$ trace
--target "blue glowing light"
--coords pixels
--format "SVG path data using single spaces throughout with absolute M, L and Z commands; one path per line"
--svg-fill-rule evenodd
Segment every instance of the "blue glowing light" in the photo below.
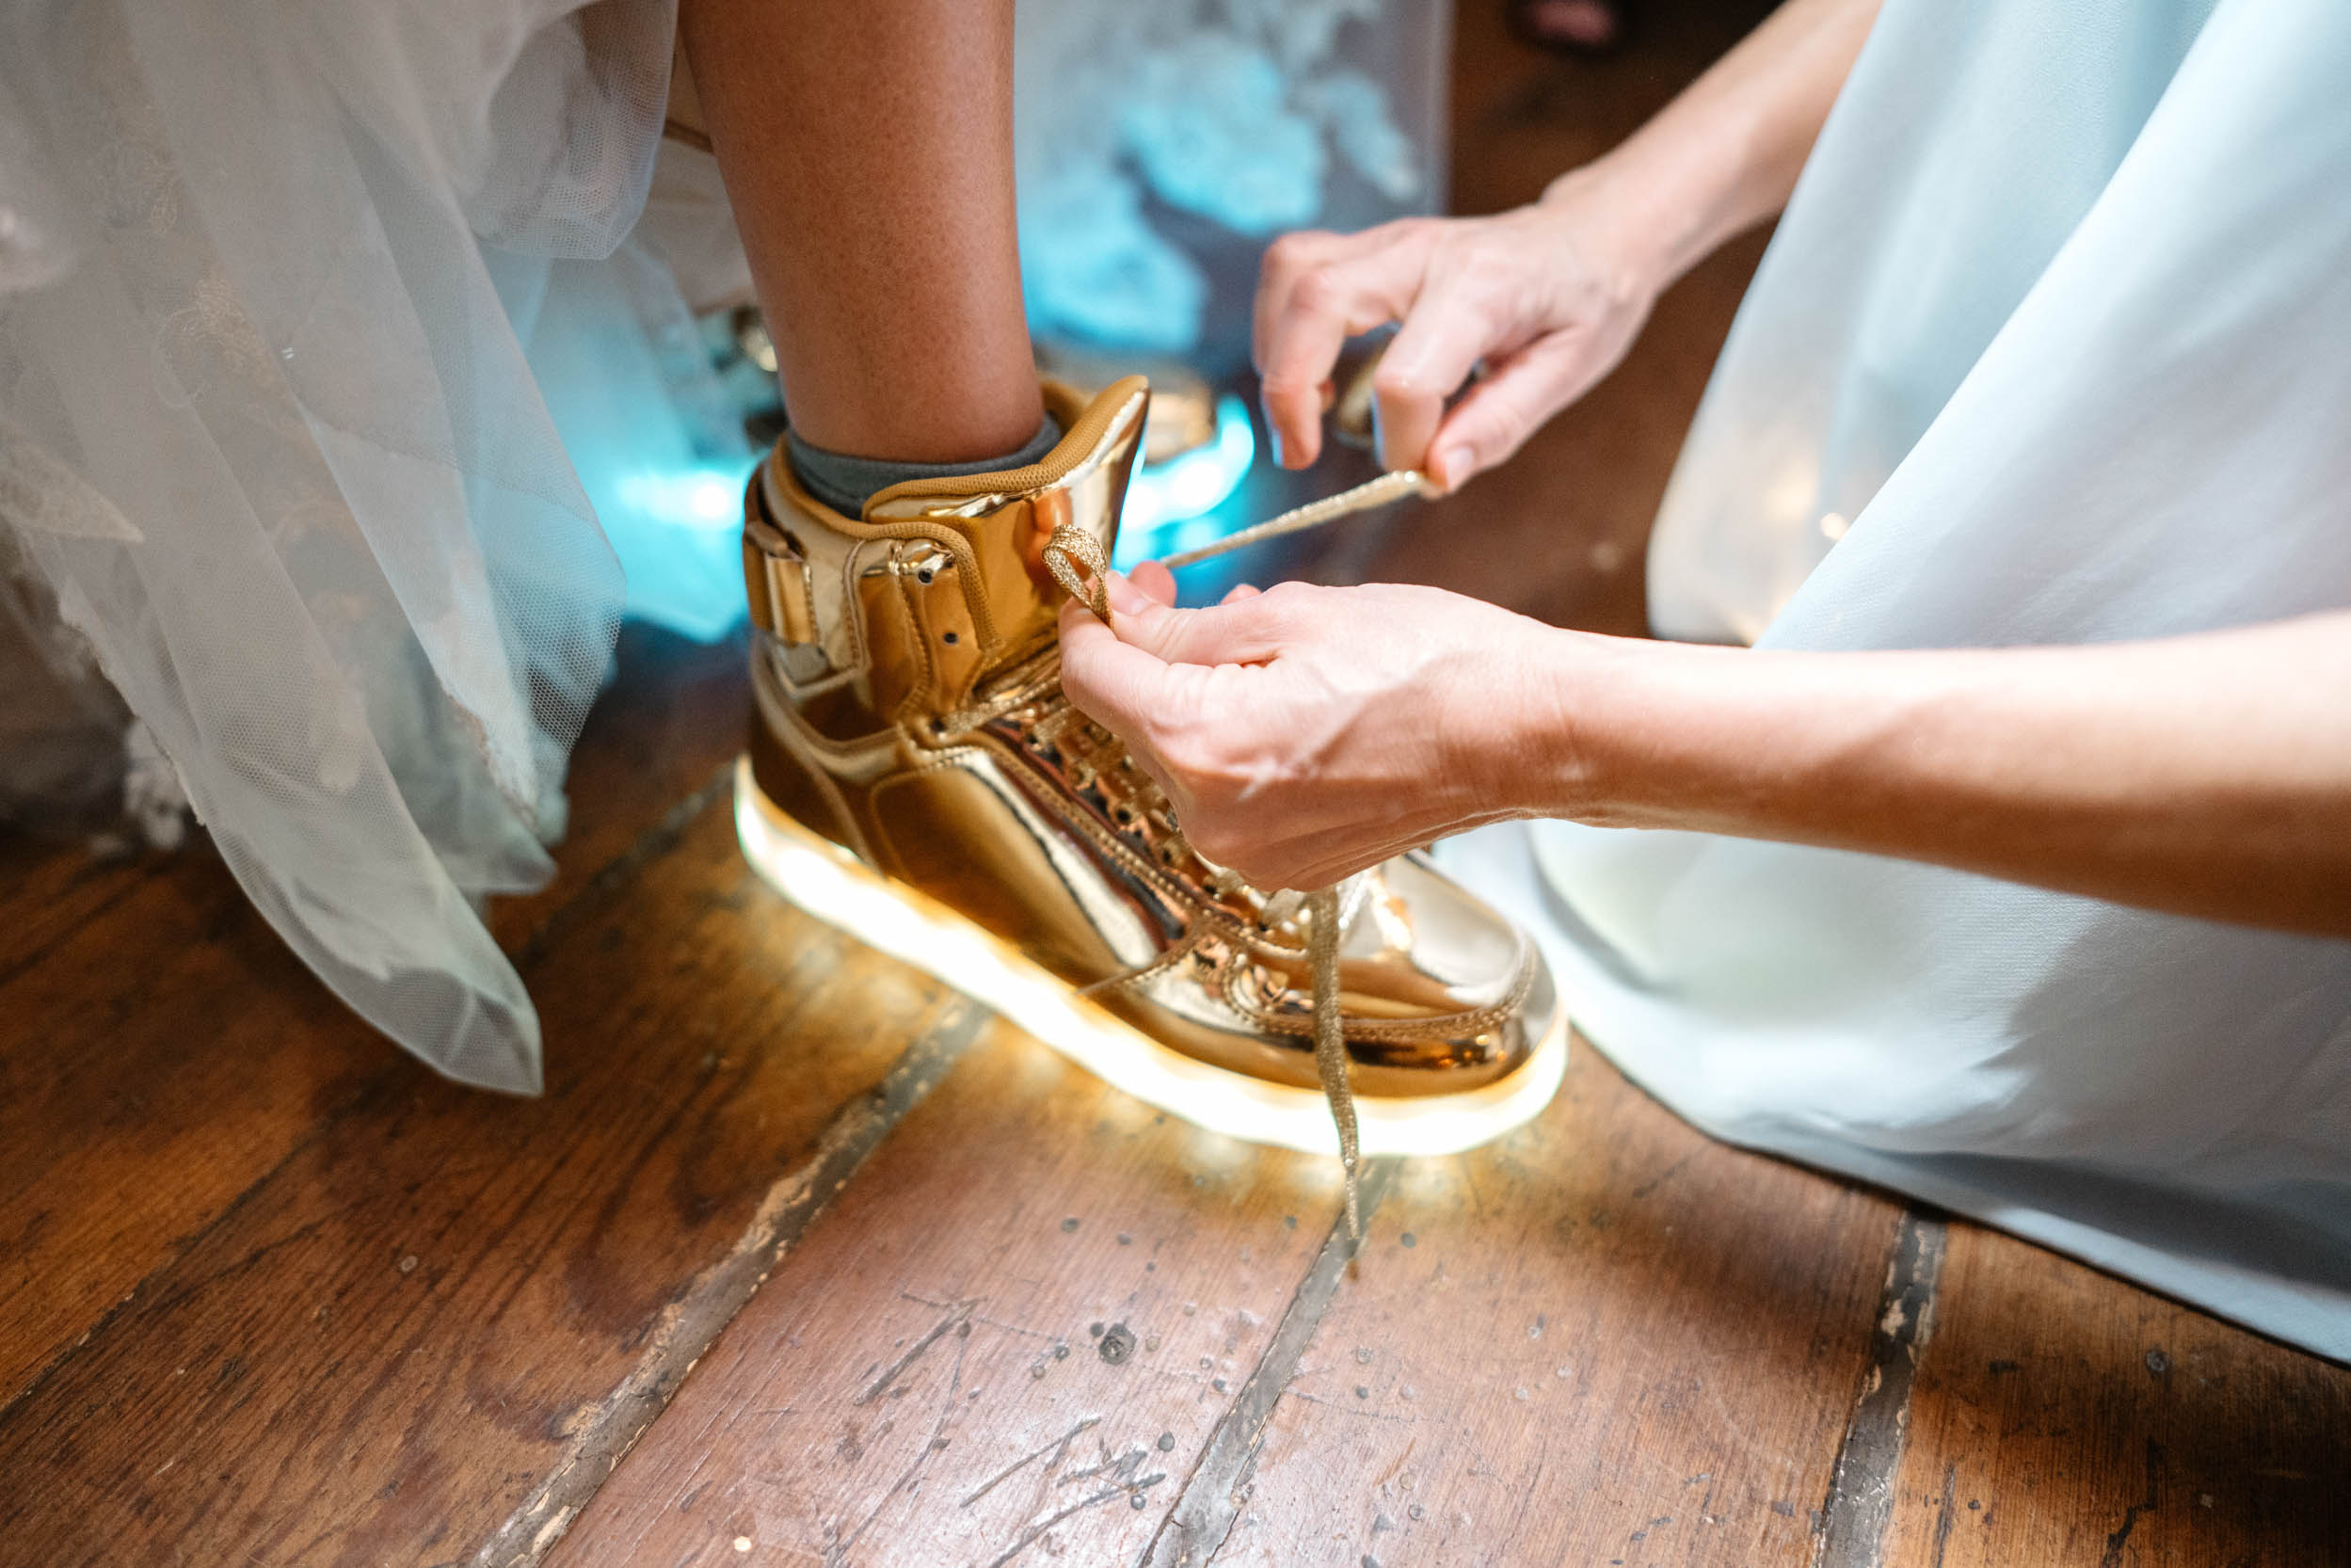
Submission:
M 723 466 L 707 464 L 621 475 L 614 487 L 620 505 L 676 527 L 733 533 L 742 523 L 743 495 L 752 463 Z
M 740 542 L 744 489 L 758 458 L 747 456 L 730 462 L 687 461 L 663 467 L 612 472 L 588 460 L 578 465 L 606 536 L 621 563 L 627 584 L 627 615 L 700 641 L 713 641 L 729 633 L 745 614 Z
M 1246 407 L 1237 395 L 1226 393 L 1218 400 L 1216 440 L 1157 465 L 1146 465 L 1134 474 L 1128 491 L 1114 563 L 1123 571 L 1144 560 L 1203 541 L 1194 535 L 1212 538 L 1222 531 L 1209 514 L 1236 490 L 1255 461 L 1255 440 Z

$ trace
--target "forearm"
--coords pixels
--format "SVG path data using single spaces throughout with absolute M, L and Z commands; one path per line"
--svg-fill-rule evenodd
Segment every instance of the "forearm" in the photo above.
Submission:
M 1560 177 L 1545 199 L 1605 188 L 1607 208 L 1619 217 L 1626 258 L 1647 277 L 1669 282 L 1725 241 L 1780 211 L 1876 16 L 1879 0 L 1791 0 L 1632 136 L 1601 159 Z
M 1938 652 L 1795 653 L 1651 645 L 1553 633 L 1555 710 L 1534 719 L 1549 735 L 1544 811 L 1606 824 L 1704 830 L 1914 858 L 2135 904 L 2244 923 L 2351 936 L 2351 616 L 2339 614 L 2217 634 L 2084 648 Z

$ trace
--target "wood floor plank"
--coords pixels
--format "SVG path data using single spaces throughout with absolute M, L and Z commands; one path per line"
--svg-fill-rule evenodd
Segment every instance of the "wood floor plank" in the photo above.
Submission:
M 395 1050 L 346 1013 L 261 920 L 200 838 L 180 853 L 95 863 L 76 845 L 0 844 L 0 1407 L 151 1272 L 315 1131 L 325 1116 L 397 1060 Z M 623 632 L 618 680 L 589 718 L 571 782 L 572 835 L 557 851 L 558 877 L 544 893 L 494 905 L 492 926 L 518 948 L 739 749 L 744 697 L 741 640 L 706 647 L 631 626 Z
M 0 1407 L 250 1184 L 279 1163 L 369 1076 L 389 1066 L 392 1052 L 330 997 L 256 915 L 217 859 L 200 850 L 138 879 L 104 919 L 82 925 L 0 989 Z
M 1211 1532 L 1156 1561 L 1293 1567 L 1570 1562 L 1599 1565 L 1803 1563 L 1863 1365 L 1897 1211 L 1880 1197 L 1709 1142 L 1636 1090 L 1581 1042 L 1559 1100 L 1529 1128 L 1460 1160 L 1410 1161 L 1367 1227 L 1364 1252 L 1303 1352 L 1250 1463 L 1191 1482 L 1231 1501 L 1221 1542 Z
M 1338 1201 L 1331 1161 L 1243 1146 L 1157 1115 L 1006 1027 L 911 1114 L 829 1214 L 741 1314 L 672 1404 L 548 1559 L 551 1568 L 632 1563 L 970 1564 L 1133 1562 L 1267 1346 L 1328 1237 Z
M 2292 1351 L 2016 1239 L 1954 1221 L 1931 1331 L 1920 1354 L 1882 1556 L 1889 1568 L 2005 1568 L 2022 1562 L 2058 1568 L 2315 1567 L 2351 1562 L 2351 1370 Z
M 964 1004 L 786 909 L 743 866 L 721 802 L 629 888 L 558 941 L 532 975 L 555 1049 L 545 1098 L 522 1102 L 464 1090 L 399 1062 L 248 1192 L 0 1417 L 0 1541 L 45 1568 L 127 1561 L 410 1562 L 464 1559 L 525 1507 L 589 1436 L 616 1451 L 600 1422 L 648 1356 L 673 1353 L 664 1336 L 680 1293 L 756 1230 L 762 1203 L 813 1153 L 836 1111 L 879 1081 L 911 1039 Z
M 98 856 L 75 842 L 58 842 L 14 836 L 0 828 L 0 984 L 33 963 L 88 920 L 97 918 L 171 861 L 168 855 L 148 853 Z

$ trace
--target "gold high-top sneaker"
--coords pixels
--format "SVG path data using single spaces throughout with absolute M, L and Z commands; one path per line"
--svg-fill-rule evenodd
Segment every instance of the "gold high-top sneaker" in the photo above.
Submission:
M 1065 700 L 1059 679 L 1057 613 L 1065 595 L 1044 559 L 1055 530 L 1080 529 L 1109 553 L 1144 419 L 1147 386 L 1128 376 L 1087 403 L 1050 380 L 1045 397 L 1067 434 L 1042 462 L 1015 472 L 900 484 L 877 493 L 854 520 L 808 496 L 778 451 L 750 484 L 744 538 L 756 708 L 738 783 L 738 821 L 747 856 L 782 892 L 812 913 L 963 989 L 1136 1097 L 1232 1136 L 1320 1152 L 1336 1146 L 1318 1082 L 1306 900 L 1255 888 L 1193 854 L 1150 777 Z M 1539 953 L 1512 925 L 1413 854 L 1352 878 L 1339 892 L 1337 993 L 1364 1153 L 1443 1153 L 1472 1146 L 1528 1119 L 1552 1096 L 1565 1059 L 1565 1018 Z

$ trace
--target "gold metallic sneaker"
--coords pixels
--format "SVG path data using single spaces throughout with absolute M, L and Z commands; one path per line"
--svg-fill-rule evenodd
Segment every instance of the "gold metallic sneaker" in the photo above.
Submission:
M 1047 402 L 1067 434 L 1043 461 L 1016 472 L 904 483 L 876 493 L 855 520 L 810 498 L 777 453 L 750 483 L 744 536 L 756 707 L 738 779 L 737 820 L 747 856 L 783 894 L 813 914 L 964 990 L 1130 1095 L 1201 1125 L 1251 1141 L 1326 1153 L 1339 1146 L 1318 1079 L 1311 908 L 1336 909 L 1335 1002 L 1365 1154 L 1436 1154 L 1470 1147 L 1525 1122 L 1552 1097 L 1564 1065 L 1566 1020 L 1545 967 L 1527 937 L 1415 854 L 1393 858 L 1320 899 L 1257 889 L 1191 852 L 1157 788 L 1114 738 L 1069 706 L 1060 682 L 1056 614 L 1066 594 L 1048 564 L 1048 546 L 1107 559 L 1148 402 L 1146 383 L 1128 376 L 1090 402 L 1048 380 Z

